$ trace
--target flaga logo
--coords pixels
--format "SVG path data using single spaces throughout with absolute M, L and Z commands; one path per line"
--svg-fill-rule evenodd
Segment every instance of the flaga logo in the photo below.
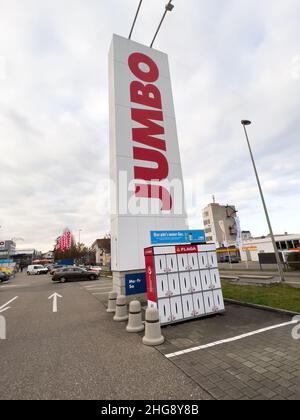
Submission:
M 132 104 L 139 104 L 148 108 L 142 109 L 132 107 L 131 112 L 132 121 L 139 124 L 144 127 L 136 127 L 132 129 L 133 153 L 133 157 L 135 161 L 142 161 L 151 163 L 151 167 L 145 167 L 139 166 L 137 162 L 134 167 L 134 177 L 136 181 L 135 188 L 135 195 L 137 198 L 154 199 L 160 199 L 162 203 L 161 210 L 166 211 L 171 211 L 173 204 L 171 194 L 165 187 L 156 183 L 167 179 L 169 174 L 169 166 L 166 154 L 167 149 L 165 140 L 156 136 L 163 136 L 165 132 L 163 125 L 164 119 L 162 109 L 162 100 L 160 91 L 154 83 L 159 79 L 159 70 L 157 65 L 149 56 L 139 53 L 134 53 L 129 56 L 128 63 L 132 73 L 138 80 L 132 81 L 130 85 L 130 98 Z M 152 167 L 154 163 L 157 167 Z M 144 71 L 145 67 L 148 71 Z

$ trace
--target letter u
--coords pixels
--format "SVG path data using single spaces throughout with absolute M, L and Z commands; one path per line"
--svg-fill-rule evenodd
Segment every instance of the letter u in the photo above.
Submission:
M 139 179 L 149 181 L 156 180 L 154 181 L 159 181 L 163 180 L 167 178 L 169 173 L 169 167 L 168 162 L 165 156 L 160 152 L 156 150 L 134 147 L 133 150 L 134 159 L 142 161 L 153 162 L 157 164 L 157 168 L 151 168 L 135 166 L 134 169 L 134 173 L 135 179 Z

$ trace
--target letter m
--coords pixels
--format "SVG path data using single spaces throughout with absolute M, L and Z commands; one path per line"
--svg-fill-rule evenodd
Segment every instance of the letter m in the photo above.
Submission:
M 144 126 L 140 128 L 133 128 L 132 132 L 133 140 L 149 147 L 152 147 L 166 152 L 166 145 L 165 140 L 153 137 L 159 135 L 164 135 L 165 132 L 164 127 L 152 121 L 163 121 L 163 114 L 161 111 L 153 110 L 137 109 L 133 108 L 131 112 L 132 116 L 132 120 Z

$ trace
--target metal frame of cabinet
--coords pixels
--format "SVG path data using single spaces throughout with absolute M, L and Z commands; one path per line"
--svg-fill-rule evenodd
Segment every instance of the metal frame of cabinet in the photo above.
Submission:
M 216 248 L 215 245 L 180 245 L 176 246 L 155 246 L 145 249 L 145 255 L 147 286 L 148 306 L 158 308 L 160 313 L 161 325 L 167 325 L 210 315 L 224 312 L 225 309 L 217 260 Z

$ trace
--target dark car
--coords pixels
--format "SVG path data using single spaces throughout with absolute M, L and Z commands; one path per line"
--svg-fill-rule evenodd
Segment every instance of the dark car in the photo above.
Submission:
M 57 270 L 61 270 L 68 267 L 65 266 L 63 265 L 55 265 L 51 267 L 50 270 L 50 274 L 53 275 L 55 274 Z M 49 266 L 48 269 L 49 271 Z
M 10 277 L 9 275 L 5 273 L 0 271 L 0 283 L 7 281 L 11 278 Z
M 91 280 L 96 280 L 98 277 L 97 273 L 90 271 L 77 267 L 73 267 L 71 268 L 64 268 L 56 271 L 52 277 L 52 281 L 58 281 L 62 283 L 64 283 L 68 281 Z

